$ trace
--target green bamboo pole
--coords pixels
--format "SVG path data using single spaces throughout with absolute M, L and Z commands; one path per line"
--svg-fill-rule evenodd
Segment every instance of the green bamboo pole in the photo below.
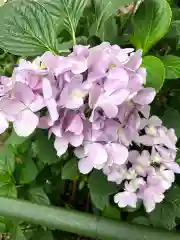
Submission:
M 125 223 L 118 222 L 108 219 L 102 217 L 98 218 L 93 215 L 71 210 L 67 210 L 62 208 L 44 206 L 31 203 L 30 202 L 0 197 L 0 215 L 11 219 L 12 220 L 22 220 L 27 222 L 65 231 L 75 233 L 86 236 L 100 239 L 105 240 L 180 240 L 180 234 L 144 227 L 136 225 L 132 225 Z

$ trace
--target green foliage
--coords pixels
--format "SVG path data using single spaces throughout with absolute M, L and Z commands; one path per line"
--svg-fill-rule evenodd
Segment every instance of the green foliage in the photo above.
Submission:
M 47 0 L 40 0 L 40 1 L 53 16 L 55 16 L 57 24 L 60 26 L 60 30 L 61 29 L 65 28 L 70 34 L 72 37 L 74 44 L 76 43 L 76 31 L 78 24 L 79 21 L 82 16 L 85 7 L 86 7 L 88 0 L 53 0 L 55 1 Z
M 13 225 L 11 229 L 10 230 L 11 236 L 13 240 L 26 240 L 26 239 L 19 225 Z
M 119 8 L 122 6 L 133 2 L 132 0 L 119 0 L 121 1 L 113 0 L 93 0 L 94 14 L 95 21 L 93 21 L 93 23 L 90 29 L 90 33 L 91 35 L 95 35 L 101 38 L 102 40 L 107 41 L 110 39 L 109 32 L 114 35 L 114 33 L 117 37 L 117 28 L 116 23 L 114 18 L 111 17 L 117 14 Z M 112 34 L 111 37 L 113 37 Z
M 51 231 L 46 231 L 42 229 L 40 230 L 38 230 L 33 236 L 32 240 L 34 239 L 35 240 L 35 239 L 42 240 L 53 240 L 54 239 L 52 234 Z
M 77 165 L 77 161 L 79 160 L 75 159 L 70 159 L 64 166 L 62 170 L 62 179 L 76 180 L 78 178 L 79 174 L 78 166 Z
M 25 184 L 29 183 L 34 180 L 35 180 L 38 174 L 38 169 L 32 157 L 32 153 L 30 150 L 25 156 L 24 154 L 24 158 L 22 162 L 19 167 L 19 181 L 21 184 Z
M 120 211 L 117 207 L 109 205 L 106 205 L 102 213 L 104 217 L 110 218 L 114 220 L 119 220 L 121 219 L 120 215 Z
M 28 1 L 22 0 L 20 1 L 15 1 L 11 3 L 4 5 L 0 10 L 0 46 L 4 49 L 16 55 L 29 56 L 35 56 L 49 50 L 55 53 L 57 52 L 57 44 L 56 35 L 53 23 L 51 17 L 43 6 L 33 1 Z
M 162 203 L 158 204 L 156 208 L 149 216 L 150 221 L 153 225 L 155 227 L 159 227 L 164 228 L 169 230 L 173 229 L 176 225 L 176 218 L 179 217 L 180 217 L 180 189 L 178 186 L 174 186 L 168 193 L 165 199 Z
M 132 222 L 136 224 L 147 226 L 150 226 L 150 222 L 148 218 L 143 216 L 139 216 L 139 217 L 134 218 Z
M 117 185 L 107 181 L 107 177 L 100 171 L 93 171 L 90 176 L 89 179 L 88 183 L 90 191 L 91 199 L 96 208 L 101 209 L 99 210 L 104 210 L 105 207 L 109 205 L 109 196 L 117 191 Z
M 154 45 L 165 35 L 168 30 L 171 20 L 172 13 L 169 5 L 166 0 L 145 0 L 141 5 L 138 10 L 133 20 L 133 29 L 134 33 L 132 37 L 132 42 L 135 46 L 138 49 L 142 49 L 145 53 Z
M 171 55 L 167 55 L 167 56 L 162 57 L 162 60 L 165 67 L 165 78 L 168 79 L 176 79 L 180 78 L 180 57 Z
M 12 132 L 8 138 L 5 143 L 7 145 L 11 145 L 12 147 L 16 147 L 20 145 L 25 141 L 26 141 L 27 138 L 18 136 L 13 130 Z
M 168 108 L 164 113 L 163 119 L 163 123 L 169 128 L 174 128 L 176 132 L 177 137 L 180 137 L 180 114 L 177 110 L 172 108 Z
M 162 62 L 159 58 L 152 56 L 148 56 L 144 57 L 142 66 L 146 68 L 147 72 L 146 86 L 155 88 L 157 92 L 160 90 L 163 85 L 164 81 L 165 71 L 164 66 Z
M 58 158 L 55 150 L 53 146 L 53 144 L 48 138 L 47 134 L 43 131 L 40 130 L 36 132 L 36 148 L 37 154 L 40 160 L 45 164 L 50 164 L 58 162 L 59 159 Z
M 49 205 L 50 203 L 49 199 L 47 195 L 43 189 L 44 188 L 38 187 L 33 187 L 29 189 L 28 192 L 28 197 L 31 202 L 43 205 Z

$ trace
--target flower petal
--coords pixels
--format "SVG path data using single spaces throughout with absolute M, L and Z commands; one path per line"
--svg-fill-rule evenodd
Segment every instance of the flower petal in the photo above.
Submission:
M 84 174 L 88 174 L 91 170 L 92 172 L 93 166 L 93 162 L 90 160 L 89 159 L 87 156 L 86 158 L 82 158 L 84 159 L 79 160 L 78 165 L 79 171 Z
M 0 134 L 1 134 L 8 128 L 9 124 L 4 115 L 1 111 L 0 114 Z
M 110 94 L 115 91 L 121 88 L 126 88 L 128 83 L 129 77 L 127 73 L 124 69 L 120 68 L 113 68 L 109 70 L 106 81 L 105 80 L 104 87 L 105 91 L 109 93 L 107 94 Z
M 56 121 L 58 119 L 59 115 L 58 111 L 57 110 L 57 105 L 56 101 L 52 98 L 51 98 L 47 100 L 45 100 L 45 104 L 46 103 L 51 119 L 54 121 Z
M 135 97 L 134 96 L 132 100 L 134 100 L 132 101 L 138 104 L 143 105 L 149 104 L 153 101 L 156 94 L 155 89 L 151 88 L 143 88 L 143 89 L 139 91 Z
M 82 145 L 84 137 L 83 134 L 77 135 L 73 134 L 69 137 L 69 141 L 72 146 L 77 147 L 81 145 Z
M 53 95 L 52 89 L 50 81 L 46 78 L 44 78 L 42 82 L 42 87 L 43 95 L 45 99 L 50 99 Z
M 113 143 L 112 144 L 108 145 L 110 144 L 106 145 L 106 146 L 108 154 L 108 156 L 111 160 L 112 158 L 113 163 L 118 164 L 116 165 L 121 165 L 125 163 L 127 161 L 128 155 L 128 149 L 122 145 L 121 144 Z
M 56 137 L 54 144 L 54 146 L 57 152 L 57 154 L 59 157 L 65 153 L 67 151 L 69 142 L 68 141 L 65 137 L 60 138 Z
M 31 110 L 27 109 L 25 109 L 19 113 L 17 117 L 13 123 L 14 129 L 18 136 L 21 136 L 26 137 L 30 135 L 35 130 L 38 125 L 39 121 L 39 119 Z
M 88 152 L 88 158 L 92 160 L 94 163 L 95 164 L 102 164 L 106 162 L 107 160 L 107 153 L 104 146 L 102 144 L 98 143 L 92 143 L 87 146 Z
M 69 131 L 78 135 L 82 133 L 83 129 L 83 122 L 81 118 L 77 113 L 72 119 L 69 125 L 66 129 L 66 131 Z

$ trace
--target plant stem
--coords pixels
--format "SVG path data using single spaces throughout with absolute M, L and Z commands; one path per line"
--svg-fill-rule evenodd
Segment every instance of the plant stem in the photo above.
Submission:
M 75 32 L 73 30 L 72 35 L 73 45 L 76 45 L 76 39 Z
M 107 240 L 111 239 L 116 240 L 158 240 L 179 240 L 179 233 L 169 232 L 136 225 L 132 225 L 127 223 L 119 222 L 101 217 L 97 217 L 93 215 L 72 210 L 68 210 L 61 208 L 53 207 L 49 207 L 35 204 L 25 201 L 0 197 L 0 215 L 11 219 L 12 220 L 21 220 L 32 223 L 48 227 L 53 229 L 57 229 L 99 239 Z

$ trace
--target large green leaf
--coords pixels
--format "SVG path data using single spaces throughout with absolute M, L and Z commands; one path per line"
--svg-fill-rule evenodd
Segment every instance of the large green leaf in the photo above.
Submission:
M 27 138 L 25 137 L 21 137 L 16 134 L 15 131 L 12 131 L 11 135 L 9 136 L 5 143 L 6 145 L 10 145 L 14 147 L 16 147 L 22 144 Z
M 38 169 L 32 157 L 32 155 L 31 151 L 28 151 L 30 152 L 25 155 L 24 156 L 22 164 L 19 167 L 19 175 L 18 173 L 19 178 L 19 182 L 22 184 L 26 184 L 36 179 L 36 178 L 38 174 Z
M 74 45 L 76 41 L 75 36 L 78 23 L 82 15 L 88 1 L 88 0 L 43 0 L 39 0 L 39 2 L 43 4 L 46 8 L 56 19 L 58 26 L 60 26 L 61 30 L 64 27 L 71 35 L 74 43 Z
M 44 190 L 42 189 L 44 188 L 38 187 L 33 187 L 35 188 L 30 188 L 28 192 L 28 197 L 30 201 L 31 199 L 31 202 L 43 205 L 49 205 L 50 203 L 49 199 Z
M 168 56 L 165 56 L 161 58 L 165 67 L 165 78 L 168 79 L 173 79 L 180 78 L 180 57 L 171 55 L 166 55 Z
M 100 171 L 93 171 L 90 176 L 89 179 L 88 185 L 89 185 L 91 199 L 93 203 L 98 209 L 103 210 L 108 204 L 109 206 L 109 195 L 116 192 L 117 190 L 117 185 L 107 181 L 107 177 Z
M 57 162 L 58 162 L 59 158 L 58 158 L 52 142 L 48 138 L 47 134 L 44 131 L 40 130 L 38 130 L 36 136 L 36 148 L 37 154 L 39 158 L 43 163 L 47 164 L 51 164 Z
M 175 220 L 175 210 L 172 204 L 170 203 L 163 202 L 163 203 L 157 205 L 155 209 L 150 215 L 150 221 L 153 225 L 155 227 L 161 227 L 169 230 L 173 229 L 176 225 Z
M 70 159 L 64 166 L 62 170 L 62 179 L 66 179 L 73 180 L 77 179 L 77 178 L 79 174 L 78 166 L 77 164 L 77 160 L 75 159 Z
M 176 217 L 180 217 L 180 187 L 175 185 L 169 190 L 164 201 L 156 206 L 155 210 L 149 215 L 151 223 L 156 227 L 162 227 L 169 230 L 173 229 L 176 225 Z
M 167 1 L 165 0 L 145 0 L 141 5 L 138 10 L 133 20 L 133 23 L 134 33 L 132 37 L 132 42 L 135 46 L 137 49 L 141 49 L 145 52 L 146 52 L 165 35 L 168 30 L 171 20 L 171 18 L 172 14 L 171 9 Z
M 4 176 L 5 175 L 11 175 L 13 173 L 15 166 L 14 153 L 13 155 L 12 149 L 11 147 L 5 146 L 3 150 L 0 153 L 0 177 Z
M 48 50 L 56 53 L 57 51 L 56 35 L 53 23 L 51 17 L 43 6 L 36 2 L 32 1 L 20 0 L 22 1 L 14 1 L 7 4 L 0 8 L 0 47 L 15 55 L 32 56 L 38 55 Z
M 163 85 L 164 81 L 165 71 L 164 66 L 162 62 L 159 58 L 152 56 L 147 56 L 143 58 L 143 62 L 142 66 L 146 68 L 147 72 L 146 86 L 148 87 L 152 87 L 156 89 L 156 91 L 159 91 Z

